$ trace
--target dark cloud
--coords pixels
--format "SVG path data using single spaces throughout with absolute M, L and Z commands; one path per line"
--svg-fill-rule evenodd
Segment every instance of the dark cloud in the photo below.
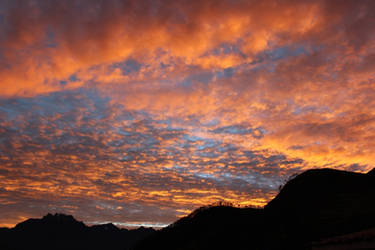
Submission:
M 258 139 L 262 138 L 264 133 L 265 133 L 264 129 L 260 128 L 253 128 L 242 125 L 229 125 L 231 126 L 220 127 L 216 128 L 210 132 L 220 134 L 234 134 L 238 135 L 251 134 L 254 138 Z

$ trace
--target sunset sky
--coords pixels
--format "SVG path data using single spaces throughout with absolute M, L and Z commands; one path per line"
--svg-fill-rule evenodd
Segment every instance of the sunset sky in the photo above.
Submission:
M 262 206 L 276 195 L 279 187 L 288 176 L 306 169 L 325 167 L 365 172 L 375 167 L 375 0 L 264 1 L 238 0 L 165 1 L 159 0 L 102 1 L 2 0 L 0 4 L 0 226 L 13 226 L 24 219 L 57 212 L 71 214 L 88 224 L 114 222 L 121 226 L 130 227 L 143 225 L 162 227 L 189 213 L 193 209 L 219 201 L 228 201 L 240 206 Z

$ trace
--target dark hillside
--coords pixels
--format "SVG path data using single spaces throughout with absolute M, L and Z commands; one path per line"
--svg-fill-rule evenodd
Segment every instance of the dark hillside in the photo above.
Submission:
M 374 232 L 375 224 L 375 175 L 373 170 L 366 174 L 355 173 L 329 169 L 309 170 L 288 181 L 276 197 L 262 209 L 246 208 L 238 208 L 224 204 L 199 208 L 189 215 L 177 221 L 166 228 L 158 231 L 152 229 L 142 228 L 134 230 L 121 229 L 112 224 L 98 225 L 89 227 L 68 215 L 60 214 L 53 215 L 49 214 L 40 219 L 30 219 L 23 222 L 11 229 L 5 228 L 0 228 L 0 249 L 8 250 L 39 249 L 110 249 L 117 250 L 134 249 L 138 250 L 161 249 L 171 250 L 204 249 L 323 249 L 331 248 L 344 249 L 355 249 L 362 246 L 375 246 Z
M 247 244 L 250 236 L 258 239 L 253 243 L 252 247 L 260 247 L 263 240 L 263 215 L 262 210 L 249 208 L 244 209 L 227 206 L 217 206 L 213 207 L 203 207 L 195 211 L 187 217 L 183 218 L 166 228 L 158 231 L 139 245 L 137 249 L 157 249 L 161 247 L 165 249 L 249 249 Z
M 154 229 L 147 229 L 143 228 L 134 230 L 121 229 L 112 224 L 97 225 L 89 227 L 73 218 L 73 216 L 61 214 L 49 214 L 40 219 L 29 219 L 18 224 L 13 229 L 0 229 L 0 249 L 5 250 L 13 250 L 36 249 L 40 250 L 49 249 L 61 250 L 66 249 L 88 249 L 93 250 L 98 249 L 118 249 L 124 250 L 133 247 L 137 241 L 154 232 Z
M 309 248 L 311 242 L 367 229 L 375 226 L 375 177 L 372 170 L 369 174 L 364 174 L 328 169 L 317 169 L 304 172 L 288 182 L 274 199 L 262 209 L 223 207 L 212 207 L 199 209 L 192 214 L 178 221 L 173 225 L 154 234 L 139 243 L 136 249 L 151 249 L 151 247 L 167 249 L 300 249 Z

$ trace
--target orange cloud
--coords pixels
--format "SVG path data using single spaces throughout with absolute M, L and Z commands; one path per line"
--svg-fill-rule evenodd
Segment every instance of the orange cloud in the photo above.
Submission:
M 39 215 L 54 209 L 78 214 L 78 218 L 89 220 L 100 215 L 111 220 L 140 222 L 150 221 L 168 223 L 198 206 L 224 199 L 240 205 L 263 205 L 276 194 L 278 185 L 290 174 L 311 167 L 332 167 L 365 172 L 375 165 L 374 145 L 375 113 L 374 57 L 375 53 L 374 20 L 375 3 L 371 1 L 222 1 L 82 1 L 78 2 L 62 1 L 3 2 L 1 10 L 0 26 L 4 34 L 0 44 L 0 198 L 5 207 L 0 209 L 0 214 L 8 215 L 11 209 L 18 213 L 0 222 L 7 225 L 20 220 L 20 216 Z
M 57 83 L 61 80 L 66 80 L 71 75 L 77 72 L 86 71 L 93 66 L 121 61 L 129 57 L 148 57 L 159 50 L 164 50 L 170 56 L 183 59 L 185 63 L 202 65 L 206 67 L 219 66 L 211 58 L 201 56 L 214 47 L 223 43 L 235 43 L 244 41 L 244 52 L 249 54 L 263 51 L 280 33 L 293 31 L 292 34 L 302 34 L 314 28 L 313 17 L 319 20 L 318 8 L 306 3 L 290 5 L 286 3 L 275 5 L 268 3 L 251 3 L 243 2 L 232 5 L 230 1 L 205 1 L 204 3 L 178 2 L 147 3 L 147 1 L 130 1 L 126 3 L 108 2 L 88 2 L 84 1 L 75 6 L 70 2 L 40 2 L 6 3 L 4 9 L 4 17 L 7 23 L 6 38 L 0 46 L 5 64 L 0 70 L 2 81 L 1 95 L 30 95 L 55 91 L 76 87 L 82 84 L 62 87 Z M 219 59 L 221 65 L 225 67 L 236 64 L 236 56 L 225 56 L 225 63 Z M 293 19 L 291 13 L 298 13 Z

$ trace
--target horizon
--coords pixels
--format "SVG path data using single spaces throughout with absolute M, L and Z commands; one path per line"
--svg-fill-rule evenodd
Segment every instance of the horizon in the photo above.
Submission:
M 23 222 L 29 219 L 43 219 L 47 216 L 49 215 L 54 216 L 61 215 L 68 216 L 72 216 L 76 221 L 84 223 L 87 227 L 89 227 L 101 225 L 112 224 L 121 229 L 121 228 L 130 230 L 137 229 L 142 227 L 147 228 L 152 228 L 156 230 L 169 226 L 170 224 L 167 225 L 159 224 L 146 223 L 140 224 L 136 222 L 135 223 L 131 222 L 125 223 L 121 222 L 103 221 L 82 221 L 77 218 L 74 215 L 62 213 L 55 212 L 57 213 L 51 214 L 53 213 L 48 213 L 40 217 L 36 218 L 28 218 L 13 225 L 14 224 L 7 226 L 8 225 L 2 226 L 0 226 L 0 228 L 9 228 L 9 229 L 13 228 L 18 224 Z
M 142 223 L 134 222 L 125 222 L 103 221 L 83 221 L 77 218 L 76 218 L 74 214 L 68 214 L 56 212 L 54 214 L 48 213 L 44 215 L 39 218 L 27 218 L 13 225 L 8 225 L 0 226 L 0 228 L 12 228 L 16 226 L 16 225 L 29 219 L 42 219 L 46 216 L 50 215 L 54 216 L 59 215 L 72 216 L 75 220 L 79 222 L 83 222 L 88 227 L 100 225 L 112 224 L 121 229 L 122 228 L 130 230 L 137 229 L 142 227 L 147 228 L 152 228 L 158 230 L 167 227 L 178 221 L 167 224 L 156 223 L 156 224 L 151 223 L 147 222 Z M 255 206 L 251 205 L 247 206 L 239 206 L 236 204 L 219 202 L 219 203 L 208 204 L 200 207 L 193 209 L 191 213 L 185 216 L 184 217 L 188 217 L 196 211 L 198 211 L 203 208 L 207 208 L 219 206 L 228 206 L 236 208 L 240 208 L 264 209 L 264 206 Z M 288 182 L 297 176 L 293 175 L 286 180 L 284 180 L 284 184 L 279 187 L 279 193 L 283 187 Z M 351 173 L 369 174 L 370 172 L 375 170 L 374 168 L 366 173 L 351 171 Z M 329 168 L 320 168 L 320 170 L 336 170 Z M 318 170 L 316 169 L 308 169 L 311 170 Z M 177 219 L 178 220 L 182 218 L 182 217 Z
M 39 218 L 48 213 L 70 214 L 84 223 L 105 222 L 121 225 L 168 225 L 198 208 L 218 202 L 229 202 L 239 206 L 263 206 L 277 195 L 279 187 L 290 176 L 308 169 L 327 168 L 366 173 L 375 167 L 375 17 L 375 1 L 368 0 L 268 1 L 225 0 L 187 1 L 114 0 L 72 1 L 18 1 L 5 0 L 0 3 L 0 226 L 12 227 L 28 218 Z

